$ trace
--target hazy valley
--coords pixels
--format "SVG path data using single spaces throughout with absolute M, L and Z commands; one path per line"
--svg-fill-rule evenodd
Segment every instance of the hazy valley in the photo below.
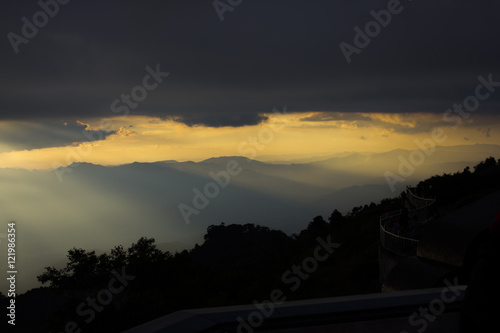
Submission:
M 314 160 L 304 163 L 266 163 L 239 157 L 219 157 L 197 162 L 176 162 L 136 163 L 118 166 L 104 166 L 89 164 L 73 165 L 60 183 L 53 171 L 30 171 L 18 169 L 0 169 L 0 192 L 2 207 L 0 218 L 4 221 L 16 220 L 18 228 L 18 265 L 19 269 L 18 292 L 37 286 L 36 275 L 41 273 L 44 267 L 64 262 L 67 250 L 73 247 L 106 251 L 116 244 L 129 245 L 141 236 L 154 237 L 164 250 L 180 250 L 201 242 L 207 226 L 221 223 L 253 223 L 279 229 L 291 234 L 304 228 L 317 215 L 328 216 L 335 208 L 346 214 L 352 207 L 379 201 L 384 198 L 397 196 L 404 187 L 436 173 L 453 173 L 473 165 L 489 156 L 500 156 L 500 145 L 477 145 L 470 146 L 437 147 L 433 153 L 425 156 L 425 161 L 403 182 L 398 183 L 393 193 L 383 175 L 387 171 L 397 174 L 401 156 L 407 160 L 412 151 L 401 150 L 372 154 L 357 154 Z M 227 182 L 227 186 L 220 186 L 212 175 L 221 175 L 230 163 L 239 174 L 218 180 Z M 187 222 L 179 208 L 180 203 L 192 208 L 198 212 L 191 214 Z M 196 198 L 197 193 L 202 193 L 206 200 Z M 207 183 L 209 188 L 209 197 L 205 194 Z M 7 288 L 3 280 L 0 291 Z M 6 243 L 2 241 L 1 248 L 5 249 Z

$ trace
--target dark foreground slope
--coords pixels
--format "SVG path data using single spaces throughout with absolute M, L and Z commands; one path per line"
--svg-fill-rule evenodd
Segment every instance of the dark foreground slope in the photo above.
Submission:
M 21 332 L 62 332 L 76 330 L 99 332 L 118 332 L 178 310 L 259 302 L 269 299 L 275 290 L 280 290 L 284 299 L 293 300 L 370 293 L 379 291 L 377 251 L 378 247 L 379 215 L 399 208 L 400 198 L 393 198 L 363 206 L 355 207 L 345 216 L 335 210 L 326 220 L 318 215 L 298 234 L 288 235 L 283 232 L 252 224 L 213 225 L 208 228 L 202 245 L 175 254 L 158 250 L 154 239 L 142 238 L 126 249 L 119 246 L 101 255 L 82 249 L 68 250 L 68 264 L 63 268 L 48 268 L 37 278 L 50 287 L 35 289 L 17 297 L 18 313 L 16 329 Z M 436 197 L 439 210 L 444 213 L 500 188 L 500 165 L 493 157 L 474 167 L 452 175 L 435 176 L 418 184 L 417 189 L 423 194 Z M 2 306 L 6 305 L 7 299 L 0 295 Z

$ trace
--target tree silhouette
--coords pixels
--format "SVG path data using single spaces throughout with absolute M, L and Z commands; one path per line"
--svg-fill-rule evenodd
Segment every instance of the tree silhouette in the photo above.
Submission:
M 490 155 L 490 157 L 486 159 L 487 160 L 481 162 L 477 165 L 474 167 L 475 173 L 478 173 L 486 170 L 490 170 L 496 167 L 497 166 L 497 162 L 494 157 L 491 157 Z
M 335 209 L 330 216 L 329 219 L 330 226 L 335 229 L 336 229 L 340 228 L 345 221 L 345 219 L 343 215 L 336 209 Z

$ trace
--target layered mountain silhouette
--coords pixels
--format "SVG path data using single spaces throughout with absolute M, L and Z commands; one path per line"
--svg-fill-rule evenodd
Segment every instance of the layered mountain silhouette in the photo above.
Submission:
M 164 250 L 191 246 L 200 241 L 208 226 L 222 222 L 243 224 L 254 223 L 283 231 L 288 234 L 302 230 L 311 218 L 318 215 L 328 216 L 334 208 L 344 213 L 353 207 L 395 196 L 406 186 L 431 175 L 460 171 L 468 165 L 474 165 L 490 155 L 500 156 L 500 145 L 476 145 L 470 146 L 436 147 L 432 154 L 427 155 L 423 164 L 415 167 L 414 173 L 396 186 L 396 191 L 392 192 L 383 175 L 387 170 L 396 174 L 401 157 L 407 159 L 411 150 L 399 150 L 374 154 L 350 154 L 328 158 L 311 158 L 305 163 L 266 163 L 237 156 L 213 158 L 198 162 L 165 161 L 152 163 L 134 163 L 116 166 L 104 166 L 85 163 L 72 165 L 63 175 L 63 182 L 59 182 L 54 171 L 0 169 L 2 207 L 0 219 L 4 221 L 17 220 L 20 241 L 19 267 L 24 273 L 18 282 L 18 287 L 21 292 L 37 285 L 35 277 L 45 267 L 64 260 L 64 253 L 68 248 L 77 247 L 93 249 L 105 249 L 114 244 L 129 244 L 140 236 L 154 237 Z M 219 185 L 213 175 L 219 175 L 219 183 L 228 181 L 220 175 L 227 170 L 228 163 L 239 168 L 239 174 L 230 176 L 227 186 Z M 198 212 L 190 214 L 187 222 L 179 207 L 182 203 Z M 0 290 L 4 290 L 6 282 L 1 281 Z M 210 197 L 204 193 L 208 185 Z M 200 199 L 198 193 L 202 193 L 206 200 Z

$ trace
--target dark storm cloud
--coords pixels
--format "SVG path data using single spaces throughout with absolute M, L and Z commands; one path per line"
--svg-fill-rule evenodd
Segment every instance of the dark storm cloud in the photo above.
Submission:
M 319 113 L 299 119 L 302 121 L 372 121 L 372 119 L 368 116 L 356 113 L 349 113 L 329 112 L 322 112 L 324 113 Z
M 330 112 L 321 112 L 300 119 L 300 121 L 305 122 L 311 121 L 316 122 L 324 122 L 328 121 L 348 123 L 354 125 L 359 128 L 368 127 L 376 127 L 399 133 L 413 134 L 429 132 L 434 129 L 440 127 L 446 127 L 450 126 L 450 123 L 443 120 L 440 116 L 436 116 L 431 119 L 423 117 L 420 115 L 416 116 L 409 113 L 404 114 L 400 114 L 399 120 L 395 119 L 385 119 L 369 113 L 360 114 L 353 112 L 348 113 Z M 342 127 L 337 124 L 329 124 L 329 127 L 334 128 Z
M 479 131 L 481 135 L 487 137 L 491 137 L 491 128 L 478 128 L 478 133 Z
M 4 124 L 0 123 L 0 152 L 16 150 L 27 150 L 51 147 L 67 146 L 79 142 L 89 142 L 104 138 L 116 132 L 89 130 L 87 124 L 73 122 L 69 123 L 59 121 L 45 120 L 35 122 L 27 121 L 21 122 L 17 121 L 12 123 Z
M 497 13 L 500 9 L 499 1 L 401 1 L 404 11 L 393 16 L 390 23 L 348 64 L 339 47 L 340 42 L 353 43 L 355 25 L 362 28 L 373 18 L 369 12 L 387 8 L 388 1 L 300 1 L 296 0 L 244 1 L 220 21 L 211 1 L 191 0 L 147 1 L 72 1 L 59 7 L 59 11 L 26 45 L 20 44 L 16 55 L 7 37 L 0 45 L 2 57 L 0 68 L 0 119 L 112 117 L 111 103 L 123 93 L 129 94 L 132 88 L 141 84 L 147 66 L 160 65 L 162 70 L 172 73 L 130 114 L 174 117 L 189 125 L 238 126 L 260 122 L 262 113 L 269 113 L 273 107 L 287 104 L 290 111 L 387 112 L 442 112 L 472 93 L 478 76 L 492 73 L 495 80 L 500 81 Z M 0 27 L 5 36 L 10 32 L 21 34 L 23 15 L 30 20 L 40 8 L 36 1 L 24 2 L 4 1 Z M 500 107 L 500 92 L 481 103 L 480 112 L 493 113 Z
M 193 114 L 189 113 L 178 118 L 176 120 L 184 123 L 190 126 L 203 125 L 212 127 L 216 127 L 231 126 L 236 127 L 248 125 L 254 125 L 259 123 L 268 119 L 268 117 L 253 113 L 243 114 L 234 112 L 234 114 L 229 113 L 224 115 L 216 115 L 212 114 L 208 115 L 204 114 Z

